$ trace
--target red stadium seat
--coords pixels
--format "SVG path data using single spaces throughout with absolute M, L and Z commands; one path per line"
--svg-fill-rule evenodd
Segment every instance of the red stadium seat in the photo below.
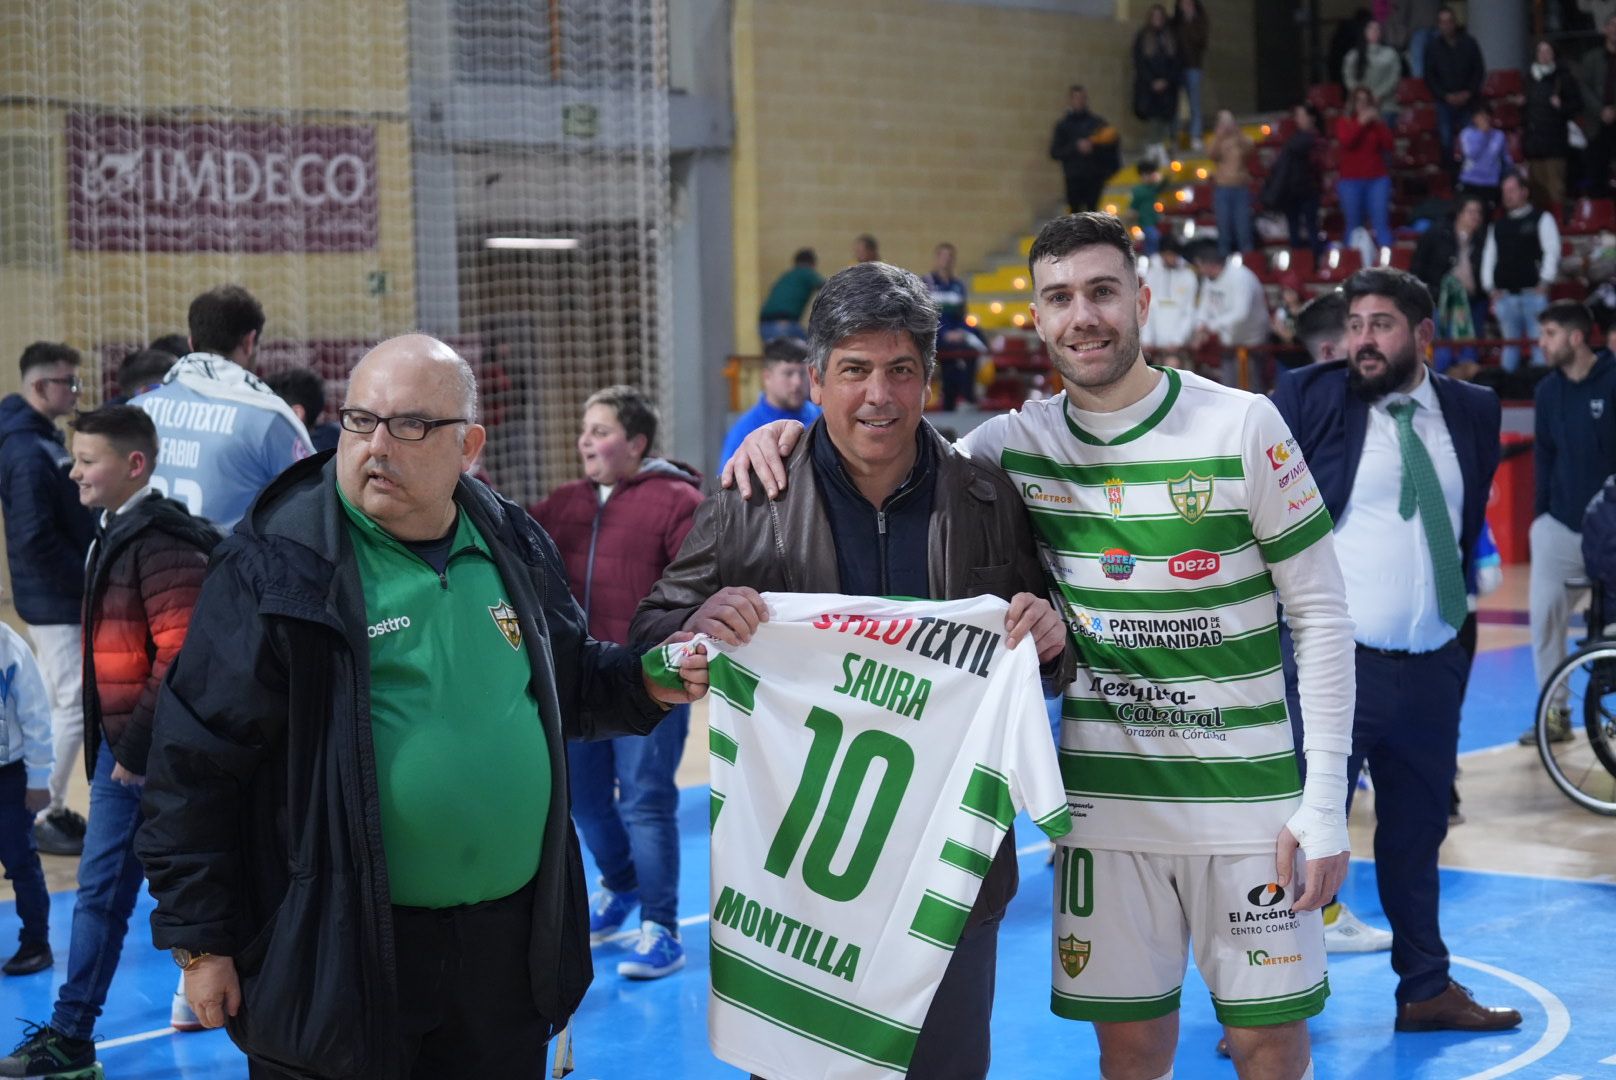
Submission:
M 1523 131 L 1518 127 L 1506 132 L 1506 142 L 1511 161 L 1518 163 L 1524 161 L 1523 150 Z
M 1287 114 L 1277 122 L 1267 125 L 1270 129 L 1269 134 L 1262 139 L 1260 146 L 1282 147 L 1285 142 L 1296 130 L 1295 120 Z
M 1423 79 L 1415 77 L 1404 77 L 1399 84 L 1397 94 L 1397 102 L 1401 105 L 1412 105 L 1422 103 L 1430 103 L 1435 100 Z
M 1322 83 L 1311 86 L 1307 92 L 1306 101 L 1321 111 L 1339 110 L 1342 106 L 1344 97 L 1342 85 L 1334 83 Z
M 1398 244 L 1391 249 L 1391 267 L 1406 271 L 1411 270 L 1414 253 L 1414 248 Z
M 1482 96 L 1495 101 L 1502 97 L 1524 94 L 1524 81 L 1520 69 L 1498 69 L 1487 73 L 1482 89 Z
M 1582 301 L 1587 297 L 1588 287 L 1586 283 L 1580 280 L 1560 280 L 1553 283 L 1550 288 L 1550 302 L 1556 302 L 1566 300 Z
M 1494 119 L 1497 127 L 1507 132 L 1512 133 L 1520 128 L 1522 117 L 1522 107 L 1513 101 L 1501 100 L 1494 103 Z
M 1589 235 L 1608 230 L 1616 230 L 1616 204 L 1608 199 L 1595 199 L 1583 198 L 1576 201 L 1570 221 L 1566 224 L 1564 232 L 1571 235 Z
M 1333 251 L 1327 254 L 1324 261 L 1316 266 L 1312 277 L 1312 281 L 1329 284 L 1340 284 L 1362 267 L 1362 259 L 1356 248 L 1344 247 Z M 1332 255 L 1337 256 L 1335 266 L 1330 265 Z
M 1415 106 L 1403 110 L 1398 117 L 1398 134 L 1413 139 L 1423 132 L 1435 132 L 1437 128 L 1437 119 L 1434 106 Z

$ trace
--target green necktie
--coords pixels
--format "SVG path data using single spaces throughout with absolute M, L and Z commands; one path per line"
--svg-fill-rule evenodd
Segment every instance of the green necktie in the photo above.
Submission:
M 1441 486 L 1429 453 L 1414 431 L 1413 422 L 1417 403 L 1410 399 L 1388 405 L 1388 411 L 1396 422 L 1403 467 L 1401 482 L 1399 513 L 1407 521 L 1418 510 L 1432 561 L 1440 614 L 1445 622 L 1457 630 L 1468 616 L 1467 594 L 1457 546 Z

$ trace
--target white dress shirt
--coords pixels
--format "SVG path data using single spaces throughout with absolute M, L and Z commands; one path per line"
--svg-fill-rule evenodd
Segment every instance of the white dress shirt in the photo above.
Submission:
M 1458 633 L 1442 619 L 1438 603 L 1433 563 L 1419 512 L 1405 520 L 1399 511 L 1403 466 L 1396 421 L 1388 411 L 1388 405 L 1411 398 L 1418 406 L 1413 417 L 1413 430 L 1428 451 L 1441 486 L 1455 540 L 1460 536 L 1464 489 L 1457 456 L 1430 379 L 1422 370 L 1421 383 L 1409 394 L 1391 394 L 1370 407 L 1362 455 L 1346 508 L 1335 528 L 1335 547 L 1345 581 L 1349 612 L 1356 626 L 1356 642 L 1375 648 L 1420 653 L 1438 650 Z

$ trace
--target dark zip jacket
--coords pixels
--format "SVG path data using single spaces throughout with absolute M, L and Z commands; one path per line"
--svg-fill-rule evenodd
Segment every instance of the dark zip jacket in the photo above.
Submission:
M 396 962 L 369 712 L 367 618 L 362 586 L 335 488 L 335 463 L 329 452 L 297 463 L 269 485 L 231 537 L 217 548 L 183 649 L 169 672 L 159 701 L 143 806 L 146 819 L 135 843 L 158 905 L 152 916 L 154 944 L 234 957 L 244 1002 L 228 1031 L 249 1056 L 298 1077 L 402 1080 L 397 1027 Z M 509 943 L 528 952 L 536 1009 L 557 1032 L 578 1005 L 592 977 L 583 869 L 570 819 L 564 740 L 648 732 L 663 712 L 644 690 L 636 654 L 589 638 L 552 541 L 520 508 L 464 476 L 454 498 L 486 539 L 521 623 L 554 772 L 529 941 Z
M 84 561 L 94 530 L 94 513 L 80 504 L 78 488 L 69 478 L 71 457 L 60 429 L 15 392 L 0 400 L 0 506 L 3 510 L 5 542 L 15 605 L 21 619 L 32 626 L 78 624 L 84 585 Z

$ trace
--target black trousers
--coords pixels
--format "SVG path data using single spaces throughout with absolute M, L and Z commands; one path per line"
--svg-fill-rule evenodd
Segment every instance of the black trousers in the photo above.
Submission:
M 1065 172 L 1066 199 L 1069 207 L 1073 213 L 1096 210 L 1107 178 L 1093 174 Z
M 990 1064 L 990 1021 L 994 996 L 998 933 L 1002 914 L 966 930 L 958 942 L 922 1024 L 907 1074 L 919 1080 L 984 1080 Z M 752 1080 L 764 1080 L 753 1073 Z
M 1395 997 L 1399 1003 L 1425 1001 L 1447 989 L 1450 959 L 1440 932 L 1438 855 L 1448 829 L 1451 791 L 1456 773 L 1460 707 L 1471 661 L 1460 641 L 1455 640 L 1428 654 L 1395 654 L 1357 647 L 1357 708 L 1348 774 L 1349 802 L 1362 767 L 1367 763 L 1375 784 L 1377 824 L 1374 839 L 1378 892 L 1394 936 L 1390 962 L 1400 978 Z
M 546 1023 L 534 1007 L 527 946 L 532 934 L 533 888 L 532 883 L 503 899 L 445 909 L 393 908 L 398 983 L 400 1054 L 406 1075 L 418 1080 L 481 1080 L 546 1076 Z M 287 1074 L 249 1059 L 251 1080 L 281 1080 Z

